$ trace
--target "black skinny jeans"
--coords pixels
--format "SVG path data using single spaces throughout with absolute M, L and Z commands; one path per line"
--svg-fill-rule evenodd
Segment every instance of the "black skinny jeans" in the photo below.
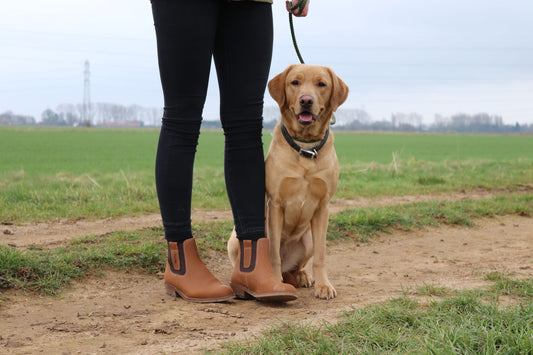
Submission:
M 193 178 L 193 167 L 206 95 L 211 62 L 214 57 L 220 92 L 220 116 L 225 136 L 225 156 L 224 160 L 226 188 L 232 209 L 238 239 L 256 239 L 265 236 L 265 215 L 264 211 L 265 181 L 262 136 L 262 121 L 263 99 L 271 63 L 273 32 L 271 4 L 255 2 L 230 2 L 226 0 L 151 0 L 156 33 L 159 66 L 164 98 L 164 110 L 156 160 L 156 188 L 167 241 L 181 241 L 191 237 L 191 201 Z

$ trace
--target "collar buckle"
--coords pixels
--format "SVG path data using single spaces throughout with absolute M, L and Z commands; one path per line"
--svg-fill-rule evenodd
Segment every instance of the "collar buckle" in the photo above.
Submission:
M 299 153 L 301 155 L 306 158 L 311 159 L 316 159 L 318 154 L 318 153 L 315 148 L 310 150 L 308 149 L 300 148 Z

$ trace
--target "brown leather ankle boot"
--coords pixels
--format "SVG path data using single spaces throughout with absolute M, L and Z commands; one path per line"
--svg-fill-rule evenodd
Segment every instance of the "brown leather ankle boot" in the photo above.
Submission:
M 214 276 L 211 273 L 200 259 L 194 239 L 190 238 L 182 242 L 168 242 L 168 258 L 164 275 L 166 291 L 169 295 L 176 296 L 180 296 L 188 301 L 208 303 L 209 302 L 222 302 L 234 298 L 234 294 L 232 290 L 229 286 L 223 284 Z
M 270 259 L 269 242 L 268 238 L 261 238 L 256 241 L 246 240 L 239 240 L 239 247 L 238 254 L 231 278 L 231 286 L 237 298 L 245 299 L 252 298 L 262 301 L 288 301 L 297 299 L 296 289 L 292 285 L 279 282 L 274 276 Z

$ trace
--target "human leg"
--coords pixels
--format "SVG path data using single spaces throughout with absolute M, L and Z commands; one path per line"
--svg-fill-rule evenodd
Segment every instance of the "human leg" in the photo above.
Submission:
M 220 89 L 221 103 L 220 114 L 225 136 L 225 179 L 227 190 L 233 213 L 238 239 L 257 239 L 264 236 L 265 215 L 264 210 L 265 182 L 262 134 L 262 121 L 263 99 L 269 72 L 272 52 L 272 17 L 270 4 L 249 2 L 235 2 L 224 5 L 217 35 L 214 55 Z
M 225 135 L 225 176 L 228 195 L 232 207 L 239 246 L 238 256 L 231 278 L 231 285 L 238 298 L 246 298 L 250 296 L 259 300 L 272 301 L 289 301 L 297 298 L 296 291 L 292 285 L 282 283 L 273 274 L 269 253 L 269 242 L 265 235 L 265 183 L 264 160 L 262 140 L 262 121 L 263 99 L 269 73 L 272 50 L 272 19 L 271 8 L 269 4 L 250 2 L 224 4 L 217 34 L 214 56 L 221 95 L 221 118 Z
M 188 1 L 152 0 L 152 7 L 157 39 L 158 60 L 165 105 L 156 159 L 156 185 L 166 239 L 170 241 L 182 241 L 191 237 L 191 222 L 190 217 L 194 159 L 198 140 L 210 69 L 219 8 L 217 1 L 209 0 Z M 199 28 L 198 23 L 203 23 Z M 193 32 L 190 28 L 196 28 Z
M 159 66 L 165 106 L 156 159 L 156 186 L 165 233 L 168 244 L 168 256 L 165 273 L 165 282 L 167 293 L 180 296 L 190 301 L 203 302 L 223 301 L 233 297 L 233 291 L 229 287 L 222 284 L 213 276 L 201 261 L 192 234 L 190 216 L 194 160 L 206 93 L 219 9 L 219 1 L 213 0 L 180 1 L 168 0 L 152 0 L 152 7 L 156 32 Z M 197 24 L 203 23 L 199 29 Z

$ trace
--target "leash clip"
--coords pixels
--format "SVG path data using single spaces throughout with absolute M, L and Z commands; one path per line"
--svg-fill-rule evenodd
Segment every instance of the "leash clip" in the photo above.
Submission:
M 319 153 L 315 150 L 317 149 L 307 150 L 309 149 L 300 148 L 299 153 L 301 155 L 309 159 L 316 159 L 318 154 Z

